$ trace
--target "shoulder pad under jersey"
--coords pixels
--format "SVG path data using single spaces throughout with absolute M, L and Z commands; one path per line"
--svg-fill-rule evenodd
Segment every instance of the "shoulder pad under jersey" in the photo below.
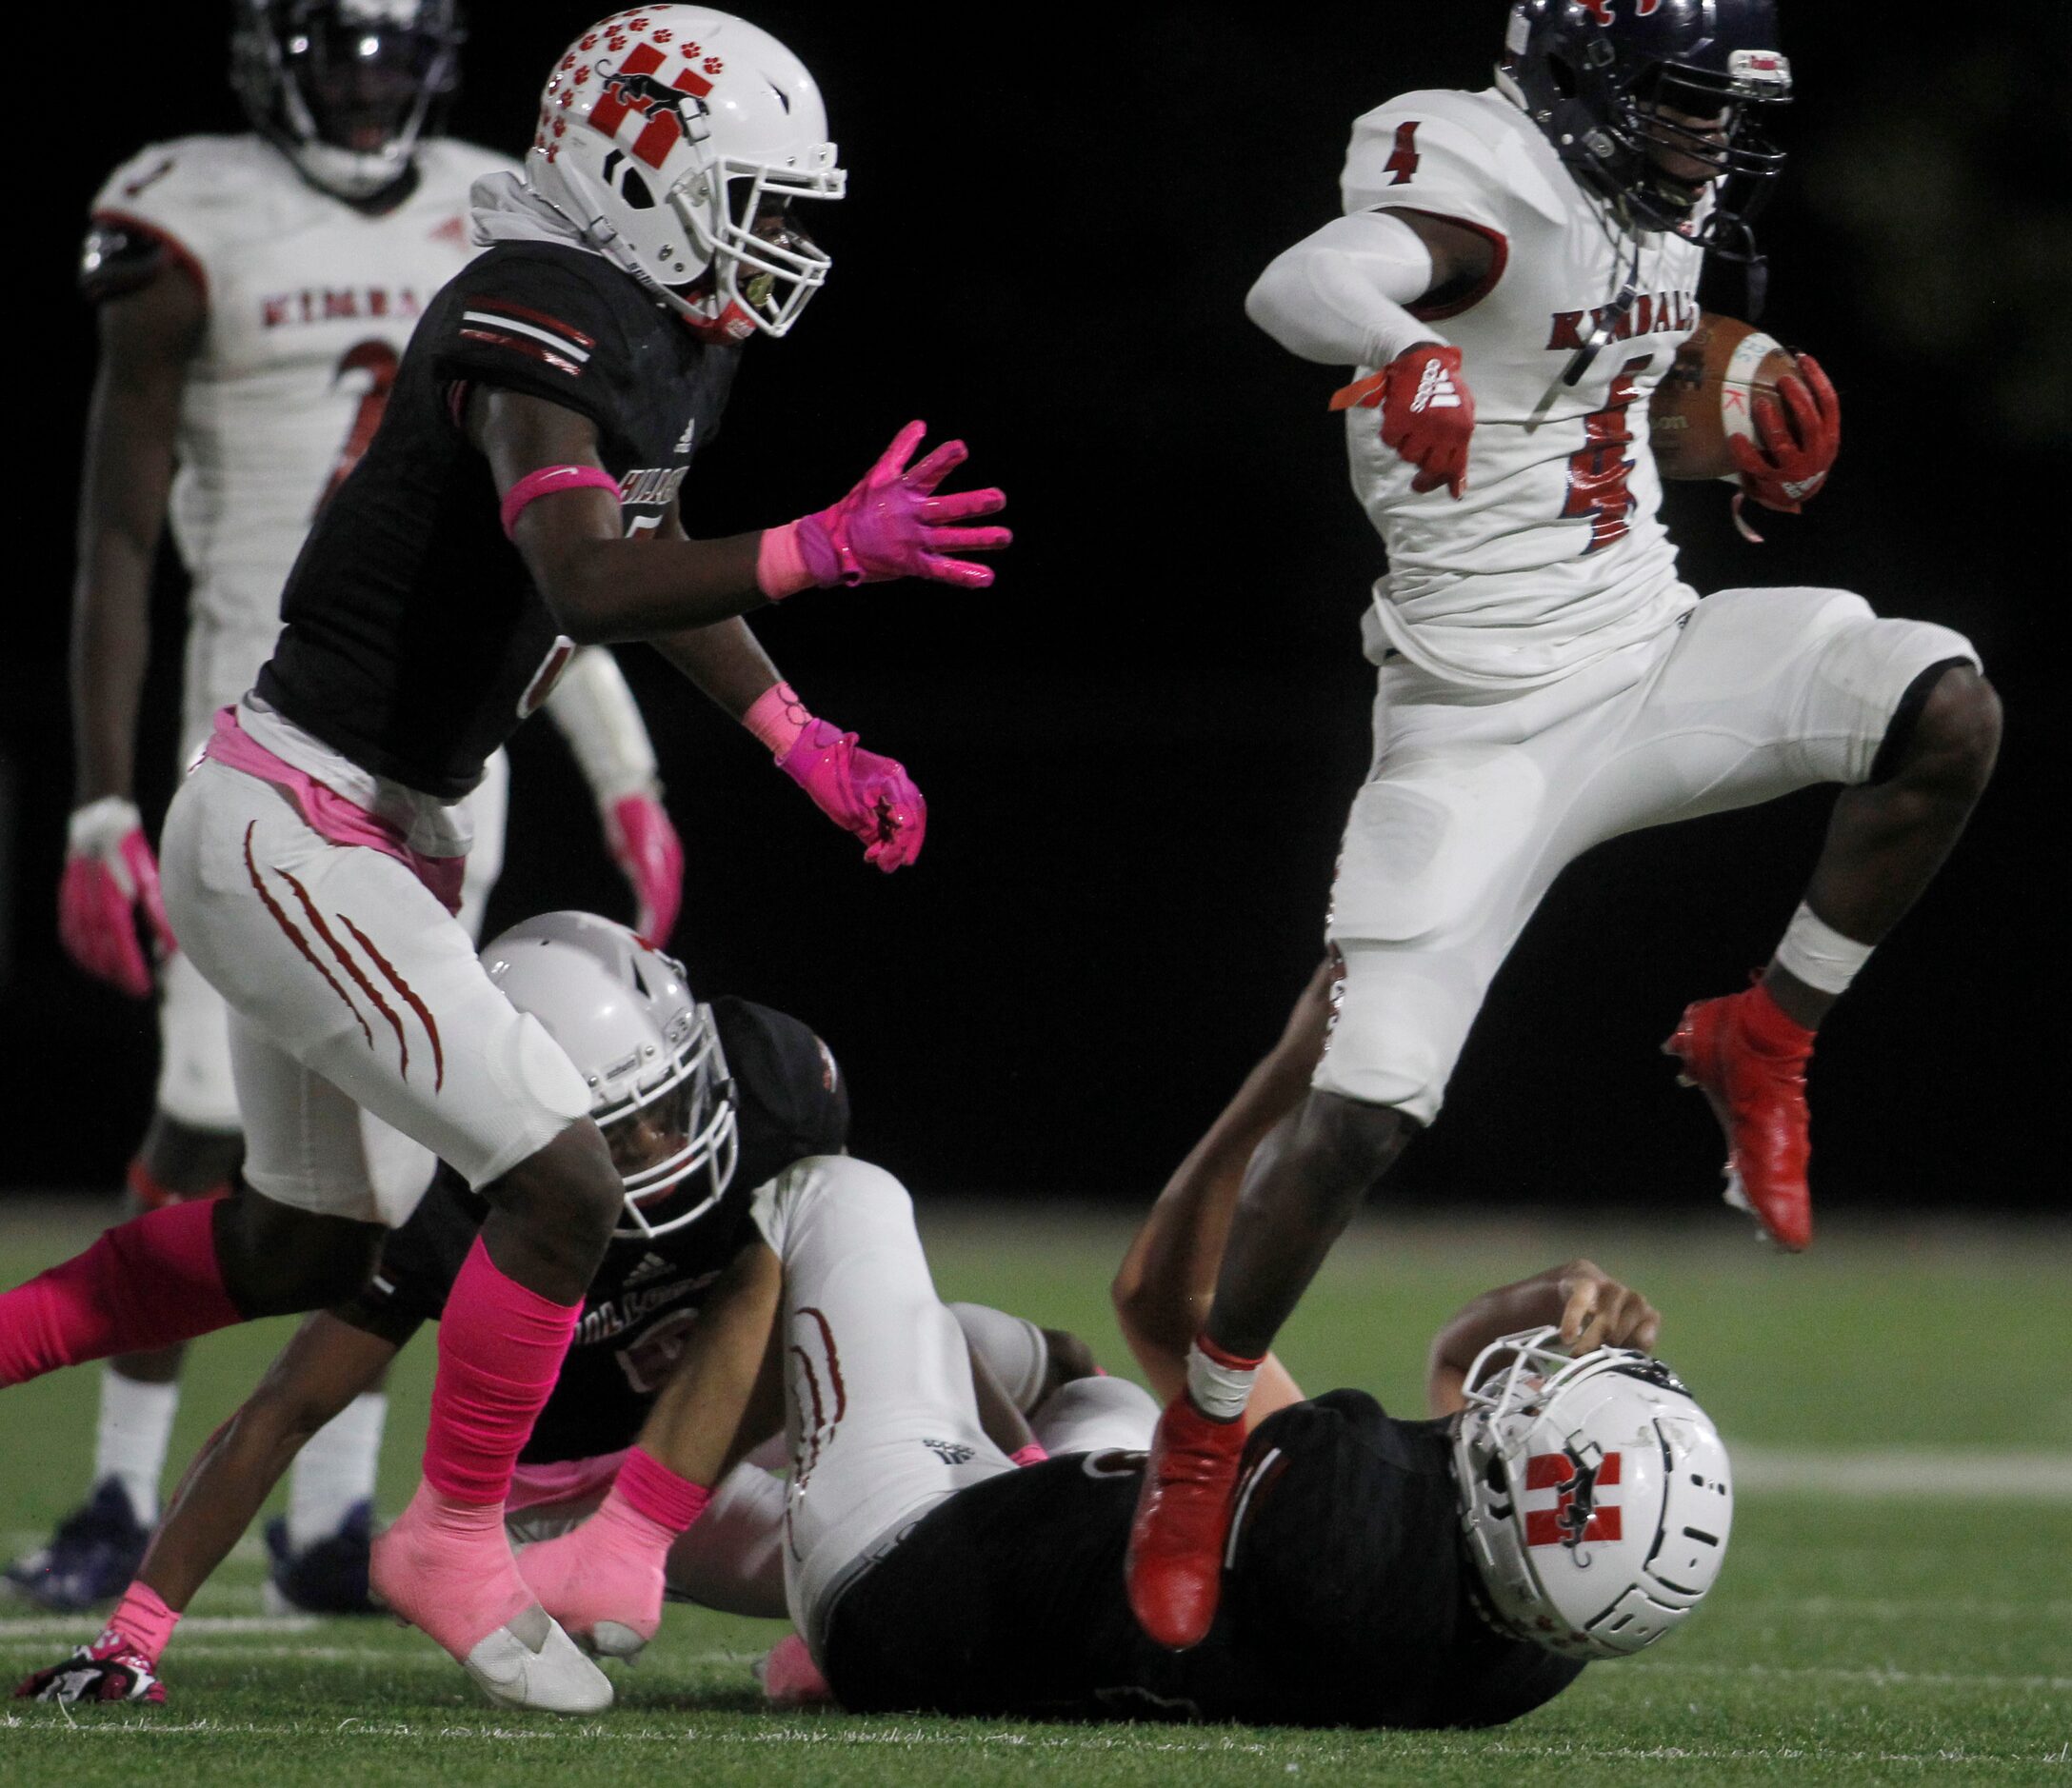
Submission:
M 91 221 L 82 247 L 78 276 L 80 291 L 87 300 L 96 304 L 131 293 L 147 286 L 174 256 L 166 237 L 141 226 L 106 218 Z
M 1563 199 L 1540 163 L 1532 123 L 1499 94 L 1439 89 L 1405 93 L 1355 121 L 1341 185 L 1345 212 L 1395 207 L 1427 210 L 1509 235 L 1521 206 L 1558 224 L 1566 217 Z

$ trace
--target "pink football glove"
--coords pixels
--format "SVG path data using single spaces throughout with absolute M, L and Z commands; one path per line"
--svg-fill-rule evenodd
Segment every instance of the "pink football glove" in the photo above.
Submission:
M 62 1704 L 85 1702 L 140 1702 L 162 1705 L 166 1699 L 165 1689 L 155 1674 L 155 1662 L 137 1650 L 130 1638 L 106 1630 L 91 1646 L 79 1646 L 67 1660 L 32 1674 L 16 1687 L 13 1698 Z
M 954 551 L 991 551 L 1011 544 L 1011 532 L 1004 527 L 940 526 L 996 512 L 1005 507 L 1004 492 L 991 488 L 938 496 L 933 493 L 944 478 L 968 456 L 962 441 L 946 442 L 909 470 L 906 465 L 926 434 L 926 424 L 916 420 L 903 428 L 862 482 L 835 506 L 790 525 L 806 569 L 820 587 L 916 576 L 972 588 L 986 587 L 994 581 L 991 569 L 944 554 Z
M 670 938 L 680 908 L 684 857 L 679 838 L 659 797 L 638 792 L 613 801 L 603 812 L 604 828 L 611 855 L 632 888 L 638 908 L 632 928 L 649 947 L 663 948 Z
M 69 824 L 67 859 L 58 893 L 58 929 L 63 947 L 81 969 L 135 999 L 149 998 L 152 988 L 151 969 L 139 940 L 135 909 L 141 907 L 159 955 L 169 956 L 177 947 L 164 910 L 155 862 L 133 802 L 110 795 L 74 811 Z
M 1456 501 L 1464 492 L 1469 441 L 1476 416 L 1473 397 L 1461 374 L 1462 353 L 1458 348 L 1426 342 L 1411 346 L 1380 370 L 1339 390 L 1329 401 L 1333 411 L 1352 407 L 1381 408 L 1381 441 L 1419 469 L 1411 487 L 1421 494 L 1444 486 Z
M 843 732 L 826 720 L 813 719 L 778 764 L 832 821 L 867 844 L 866 860 L 887 874 L 916 860 L 926 833 L 926 802 L 897 761 L 858 748 L 856 734 Z
M 1840 441 L 1839 399 L 1822 368 L 1809 354 L 1796 357 L 1803 376 L 1786 375 L 1778 382 L 1778 397 L 1757 397 L 1751 410 L 1759 444 L 1737 435 L 1728 437 L 1728 450 L 1742 476 L 1742 492 L 1771 510 L 1794 514 L 1823 484 L 1838 456 Z

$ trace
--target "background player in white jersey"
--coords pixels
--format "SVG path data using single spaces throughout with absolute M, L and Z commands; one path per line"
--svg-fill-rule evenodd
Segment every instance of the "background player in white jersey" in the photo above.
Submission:
M 1770 0 L 1519 0 L 1492 89 L 1408 92 L 1357 121 L 1343 179 L 1345 214 L 1279 257 L 1250 293 L 1248 313 L 1291 352 L 1363 374 L 1343 392 L 1354 485 L 1389 554 L 1365 630 L 1378 676 L 1374 759 L 1345 830 L 1326 930 L 1339 965 L 1334 1025 L 1309 1091 L 1254 1153 L 1184 1392 L 1167 1407 L 1138 1514 L 1128 1570 L 1132 1605 L 1150 1635 L 1177 1648 L 1197 1642 L 1212 1622 L 1246 1397 L 1275 1334 L 1361 1200 L 1418 1128 L 1430 1122 L 1489 981 L 1556 874 L 1593 844 L 1630 830 L 1763 801 L 1818 782 L 1846 785 L 1803 901 L 1760 983 L 1735 997 L 1693 1003 L 1667 1043 L 1726 1128 L 1730 1197 L 1787 1249 L 1810 1241 L 1803 1070 L 1819 1020 L 1943 862 L 1982 789 L 1998 748 L 1999 705 L 1965 640 L 1938 626 L 1876 619 L 1861 597 L 1834 589 L 1741 589 L 1699 597 L 1678 579 L 1647 443 L 1647 398 L 1697 320 L 1697 279 L 1706 252 L 1750 261 L 1749 206 L 1783 162 L 1753 126 L 1791 87 Z M 1815 363 L 1804 359 L 1735 453 L 1744 496 L 1791 510 L 1823 483 L 1840 439 L 1835 395 Z
M 370 441 L 417 314 L 474 251 L 466 228 L 472 181 L 514 163 L 437 132 L 463 40 L 457 0 L 240 0 L 232 43 L 233 82 L 254 127 L 246 135 L 189 137 L 146 148 L 109 178 L 92 203 L 82 286 L 98 309 L 101 348 L 83 481 L 82 549 L 74 594 L 73 708 L 76 792 L 60 902 L 60 936 L 78 965 L 140 999 L 153 990 L 136 923 L 141 908 L 160 948 L 161 1066 L 153 1119 L 127 1178 L 137 1209 L 225 1188 L 243 1153 L 224 1005 L 166 928 L 132 784 L 153 558 L 168 516 L 191 585 L 178 748 L 184 765 L 205 744 L 212 716 L 247 690 L 280 631 L 279 596 L 312 518 Z M 182 1349 L 114 1359 L 104 1371 L 91 1490 L 46 1546 L 8 1566 L 7 1587 L 52 1610 L 107 1600 L 130 1579 L 155 1518 Z M 665 943 L 678 904 L 682 855 L 659 797 L 655 760 L 634 701 L 608 651 L 597 647 L 572 663 L 548 705 L 593 789 L 609 844 L 633 884 L 641 933 Z M 367 1516 L 386 1401 L 373 1390 L 300 1457 L 287 1518 L 271 1529 L 277 1588 L 301 1602 L 339 1610 L 363 1604 Z M 501 864 L 507 774 L 501 752 L 470 804 L 475 828 L 460 917 L 475 932 Z M 422 1150 L 388 1137 L 381 1151 L 383 1172 L 423 1182 L 433 1165 Z

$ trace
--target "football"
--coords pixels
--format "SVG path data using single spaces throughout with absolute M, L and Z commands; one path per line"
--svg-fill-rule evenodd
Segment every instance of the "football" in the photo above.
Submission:
M 1661 475 L 1664 480 L 1703 480 L 1733 476 L 1738 471 L 1729 454 L 1727 441 L 1736 434 L 1756 441 L 1752 412 L 1755 397 L 1775 394 L 1779 378 L 1797 369 L 1795 358 L 1771 337 L 1742 321 L 1704 311 L 1695 331 L 1681 347 L 1671 368 L 1651 397 L 1649 407 L 1651 444 Z

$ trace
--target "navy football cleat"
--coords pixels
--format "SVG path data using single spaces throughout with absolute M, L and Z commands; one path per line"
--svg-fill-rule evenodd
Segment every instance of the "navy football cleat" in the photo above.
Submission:
M 52 1613 L 76 1613 L 116 1600 L 136 1575 L 150 1539 L 150 1530 L 138 1520 L 126 1491 L 115 1478 L 108 1478 L 95 1486 L 86 1503 L 61 1520 L 47 1545 L 9 1563 L 3 1576 L 9 1592 Z
M 296 1551 L 290 1545 L 286 1518 L 276 1516 L 265 1524 L 265 1540 L 270 1560 L 265 1599 L 269 1612 L 335 1615 L 374 1614 L 380 1612 L 369 1595 L 369 1576 L 372 1522 L 371 1503 L 364 1498 L 350 1505 L 335 1533 Z

